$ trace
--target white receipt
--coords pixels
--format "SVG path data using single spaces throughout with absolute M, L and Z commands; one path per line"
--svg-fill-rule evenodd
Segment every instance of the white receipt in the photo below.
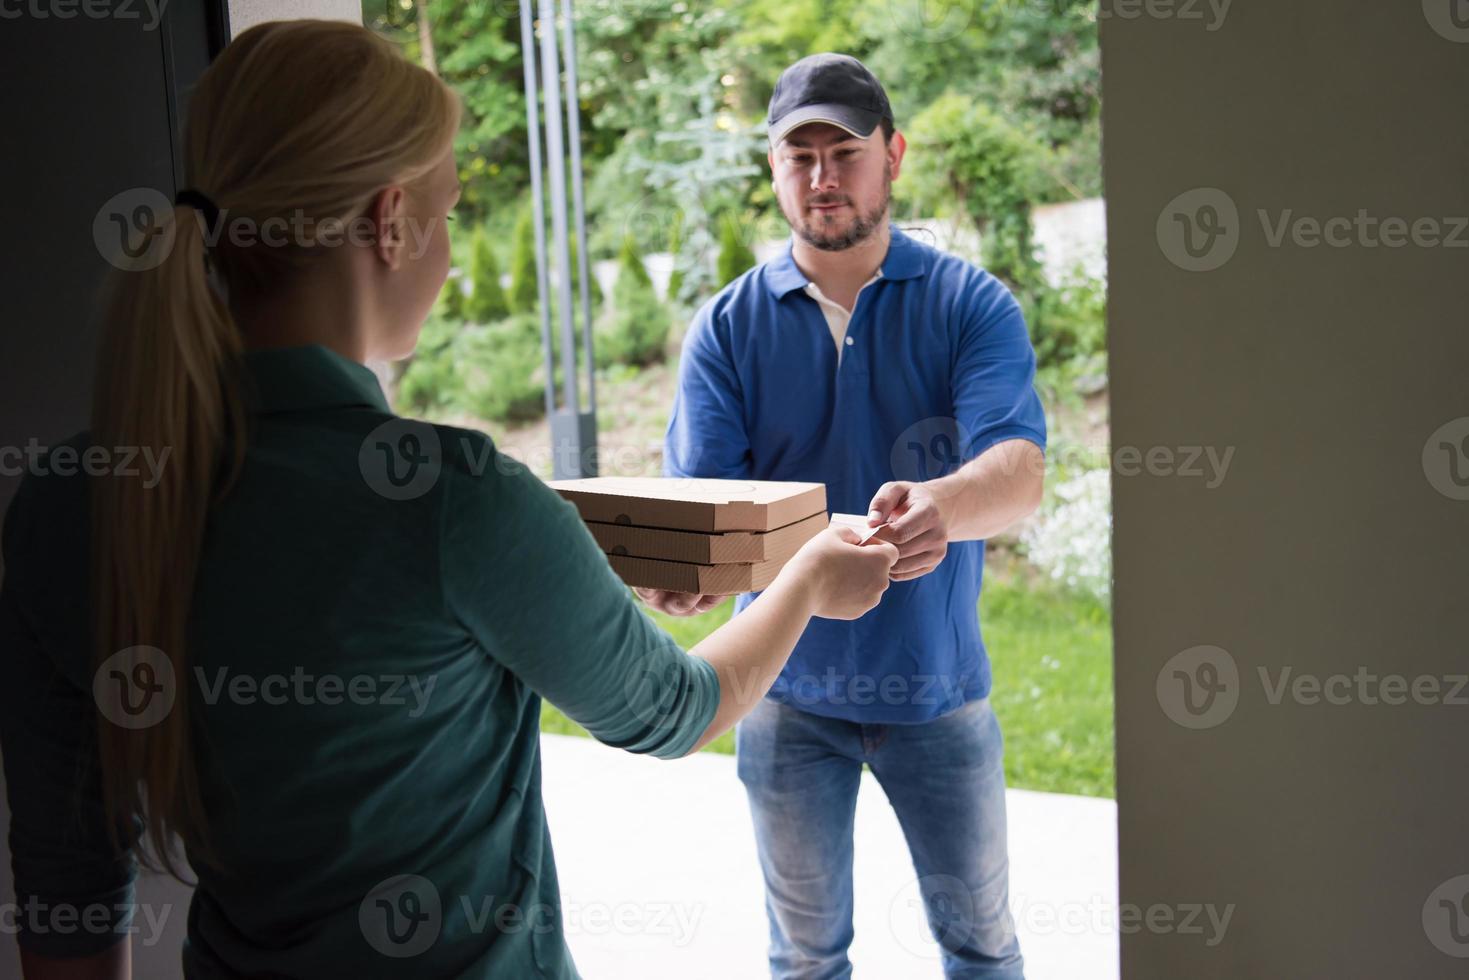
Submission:
M 884 523 L 874 527 L 870 527 L 866 516 L 859 515 L 832 513 L 830 524 L 850 527 L 859 534 L 861 544 L 864 543 L 888 524 Z

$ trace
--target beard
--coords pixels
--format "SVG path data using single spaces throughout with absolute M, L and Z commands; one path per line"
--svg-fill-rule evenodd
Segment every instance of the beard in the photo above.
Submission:
M 844 231 L 826 229 L 831 219 L 818 217 L 811 221 L 806 220 L 802 214 L 792 215 L 782 201 L 781 210 L 793 232 L 811 246 L 824 251 L 843 251 L 861 243 L 867 239 L 878 229 L 889 207 L 891 195 L 892 172 L 890 165 L 885 167 L 882 192 L 878 202 L 867 212 L 858 214 Z M 841 203 L 852 205 L 850 198 L 833 199 L 816 198 L 806 203 L 826 204 Z

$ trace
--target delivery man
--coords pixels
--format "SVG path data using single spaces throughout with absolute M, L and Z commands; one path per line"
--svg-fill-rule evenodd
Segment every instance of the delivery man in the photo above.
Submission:
M 789 66 L 775 85 L 768 115 L 772 185 L 793 234 L 784 253 L 737 278 L 700 309 L 687 334 L 665 450 L 666 476 L 822 482 L 832 511 L 861 514 L 900 550 L 884 601 L 855 622 L 813 619 L 771 692 L 737 727 L 737 772 L 747 791 L 766 888 L 772 977 L 823 980 L 851 975 L 853 812 L 864 762 L 882 786 L 902 825 L 947 978 L 1021 978 L 1022 962 L 1009 906 L 1002 736 L 989 702 L 991 674 L 977 613 L 986 539 L 1035 510 L 1042 496 L 1046 423 L 1033 383 L 1035 358 L 1020 308 L 1006 287 L 987 272 L 917 241 L 889 223 L 890 184 L 900 173 L 906 147 L 881 84 L 857 59 L 840 54 L 818 54 Z M 706 611 L 720 598 L 638 590 L 649 605 L 680 616 Z M 754 596 L 737 599 L 736 615 Z

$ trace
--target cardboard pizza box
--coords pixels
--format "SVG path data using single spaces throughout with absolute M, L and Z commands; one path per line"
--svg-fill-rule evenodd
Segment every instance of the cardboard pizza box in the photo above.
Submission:
M 577 480 L 552 481 L 549 485 L 576 506 L 584 521 L 711 533 L 736 531 L 769 532 L 826 511 L 826 493 L 824 484 L 794 482 L 663 478 L 603 477 Z
M 821 532 L 829 524 L 824 512 L 768 532 L 738 531 L 715 533 L 685 531 L 586 521 L 586 526 L 606 554 L 709 565 L 754 563 L 789 559 L 810 539 Z
M 614 555 L 608 555 L 607 559 L 616 573 L 630 586 L 707 595 L 727 595 L 763 590 L 772 583 L 788 559 L 783 559 L 741 564 L 703 564 Z

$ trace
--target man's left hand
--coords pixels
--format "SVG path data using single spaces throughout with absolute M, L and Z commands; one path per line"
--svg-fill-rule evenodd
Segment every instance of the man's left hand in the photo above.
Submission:
M 948 535 L 947 517 L 940 508 L 932 491 L 926 484 L 903 481 L 885 483 L 873 498 L 869 508 L 869 527 L 889 522 L 874 538 L 891 542 L 899 548 L 899 559 L 890 572 L 891 581 L 905 581 L 926 575 L 939 565 L 947 553 Z

